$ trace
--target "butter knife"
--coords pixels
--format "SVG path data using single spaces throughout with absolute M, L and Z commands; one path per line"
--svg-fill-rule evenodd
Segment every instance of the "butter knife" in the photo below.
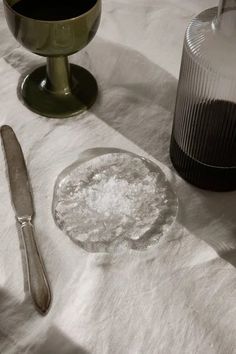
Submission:
M 16 218 L 20 224 L 26 258 L 28 283 L 29 283 L 29 290 L 36 309 L 40 314 L 45 315 L 48 311 L 51 301 L 51 292 L 44 265 L 35 240 L 34 233 L 34 228 L 32 222 L 34 213 L 34 209 L 30 185 L 24 158 L 21 147 L 14 132 L 10 126 L 5 125 L 1 127 L 1 133 L 3 145 L 5 153 L 6 162 L 8 169 L 8 174 L 12 200 L 15 210 Z

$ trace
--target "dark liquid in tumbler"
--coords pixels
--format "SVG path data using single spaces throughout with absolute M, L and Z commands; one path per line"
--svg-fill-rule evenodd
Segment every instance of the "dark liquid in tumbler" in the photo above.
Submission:
M 88 11 L 96 4 L 96 0 L 35 0 L 20 0 L 12 6 L 15 11 L 23 16 L 38 20 L 51 21 L 58 21 L 73 18 L 82 15 Z
M 204 102 L 198 105 L 193 106 L 191 112 L 189 119 L 185 124 L 189 124 L 190 129 L 186 129 L 184 125 L 182 126 L 183 134 L 185 143 L 184 150 L 175 139 L 175 132 L 173 132 L 171 141 L 170 154 L 173 165 L 182 177 L 194 185 L 206 189 L 220 191 L 236 190 L 236 104 L 234 103 L 221 100 L 217 100 L 207 103 Z

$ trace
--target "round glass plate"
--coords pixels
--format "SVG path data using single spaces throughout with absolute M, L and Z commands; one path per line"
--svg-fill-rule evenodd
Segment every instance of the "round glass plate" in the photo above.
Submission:
M 128 248 L 139 250 L 144 250 L 158 242 L 175 220 L 178 208 L 178 200 L 170 185 L 161 169 L 149 160 L 129 152 L 117 149 L 96 148 L 85 151 L 80 156 L 79 160 L 64 170 L 57 179 L 54 190 L 52 211 L 55 221 L 59 228 L 77 244 L 89 252 L 108 252 Z

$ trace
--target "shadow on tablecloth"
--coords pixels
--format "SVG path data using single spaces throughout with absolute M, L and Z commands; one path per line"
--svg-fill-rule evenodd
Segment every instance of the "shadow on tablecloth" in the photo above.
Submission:
M 33 343 L 30 347 L 17 340 L 16 334 L 20 327 L 25 326 L 25 318 L 27 317 L 30 322 L 35 316 L 35 310 L 29 306 L 28 301 L 24 301 L 22 302 L 0 286 L 0 308 L 1 318 L 7 318 L 7 323 L 1 320 L 0 327 L 0 353 L 12 353 L 23 354 L 30 351 L 31 354 L 84 354 L 89 354 L 89 352 L 77 344 L 57 327 L 53 326 L 47 332 L 43 334 L 38 342 L 38 338 L 34 338 Z M 32 333 L 28 333 L 29 338 Z M 25 342 L 27 342 L 27 338 L 25 337 Z
M 177 80 L 173 76 L 138 52 L 130 48 L 101 39 L 97 36 L 94 41 L 80 53 L 73 55 L 71 61 L 85 67 L 93 73 L 97 79 L 100 91 L 99 98 L 91 110 L 96 116 L 158 160 L 173 170 L 169 157 L 169 145 L 177 85 Z M 202 191 L 189 185 L 181 179 L 173 179 L 173 183 L 180 200 L 179 222 L 198 238 L 206 242 L 224 259 L 236 267 L 236 227 L 235 223 L 236 193 L 217 193 Z M 3 58 L 18 71 L 22 74 L 32 67 L 41 64 L 45 60 L 21 48 L 17 48 Z M 66 124 L 65 121 L 55 120 L 55 124 Z M 84 114 L 81 119 L 87 119 Z
M 218 193 L 205 191 L 198 189 L 186 184 L 185 182 L 181 182 L 180 192 L 181 196 L 181 205 L 179 217 L 180 223 L 185 227 L 193 234 L 197 237 L 206 242 L 217 252 L 219 256 L 236 268 L 236 192 Z
M 94 72 L 100 83 L 101 91 L 99 100 L 92 109 L 96 115 L 137 145 L 173 170 L 169 157 L 169 146 L 177 86 L 177 81 L 173 76 L 138 52 L 127 47 L 98 39 L 82 54 L 82 64 Z M 174 178 L 172 179 L 181 202 L 179 222 L 193 234 L 206 242 L 224 259 L 236 267 L 236 193 L 216 193 L 204 191 L 191 186 L 181 179 L 177 179 L 176 183 Z M 100 58 L 103 58 L 102 64 Z
M 51 327 L 47 334 L 46 339 L 44 339 L 43 344 L 38 346 L 37 349 L 32 352 L 32 354 L 54 354 L 52 353 L 59 354 L 89 354 L 89 352 L 88 351 L 83 349 L 70 338 L 65 335 L 65 333 L 60 330 L 56 327 Z
M 106 41 L 99 39 L 92 43 L 88 50 L 83 53 L 81 59 L 82 65 L 93 71 L 100 85 L 100 95 L 99 99 L 92 109 L 97 116 L 109 125 L 155 158 L 169 166 L 171 166 L 169 158 L 169 145 L 175 101 L 177 85 L 177 81 L 173 76 L 156 64 L 152 62 L 146 57 L 133 49 Z
M 73 55 L 70 59 L 71 62 L 78 63 L 92 72 L 98 81 L 100 94 L 96 103 L 91 110 L 95 115 L 155 158 L 171 167 L 168 153 L 177 84 L 177 80 L 173 76 L 163 69 L 135 50 L 96 37 L 94 41 L 80 53 Z M 25 74 L 38 65 L 45 63 L 45 59 L 33 54 L 22 48 L 18 48 L 4 57 L 5 60 L 21 74 Z M 66 124 L 61 119 L 60 124 Z

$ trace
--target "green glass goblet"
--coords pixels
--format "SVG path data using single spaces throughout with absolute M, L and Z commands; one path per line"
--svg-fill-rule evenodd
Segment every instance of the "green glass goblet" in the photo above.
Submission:
M 95 35 L 99 25 L 101 14 L 101 0 L 65 0 L 65 12 L 62 5 L 51 7 L 56 4 L 56 0 L 41 0 L 41 6 L 38 10 L 32 7 L 38 2 L 28 0 L 28 4 L 20 6 L 23 0 L 3 0 L 6 19 L 11 32 L 19 43 L 32 52 L 41 56 L 47 57 L 47 64 L 36 69 L 25 77 L 20 86 L 20 94 L 25 105 L 31 110 L 41 115 L 53 118 L 64 118 L 78 114 L 86 110 L 95 102 L 98 91 L 97 83 L 93 75 L 83 68 L 77 65 L 69 64 L 68 60 L 68 56 L 77 52 L 87 45 Z

